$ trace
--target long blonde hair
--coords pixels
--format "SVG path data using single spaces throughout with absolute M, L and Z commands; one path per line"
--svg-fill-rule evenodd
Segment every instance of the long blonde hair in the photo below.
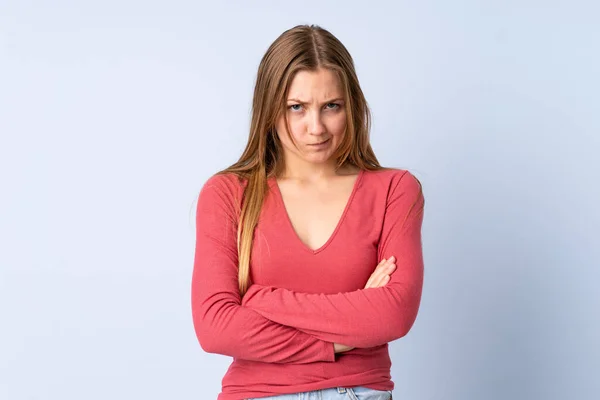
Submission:
M 342 85 L 345 98 L 347 121 L 345 134 L 334 156 L 338 167 L 350 164 L 364 170 L 377 170 L 382 169 L 373 151 L 369 141 L 371 122 L 370 110 L 359 84 L 352 57 L 342 43 L 328 31 L 316 25 L 299 25 L 284 32 L 270 45 L 259 64 L 253 98 L 251 123 L 249 137 L 245 150 L 237 162 L 216 174 L 234 173 L 242 180 L 247 180 L 242 199 L 237 235 L 238 259 L 239 273 L 238 278 L 240 294 L 244 295 L 249 287 L 250 263 L 253 236 L 268 188 L 268 179 L 278 175 L 282 169 L 282 147 L 275 129 L 276 121 L 283 115 L 286 125 L 289 126 L 285 111 L 286 99 L 291 82 L 297 72 L 303 70 L 314 71 L 320 68 L 326 68 L 336 73 Z

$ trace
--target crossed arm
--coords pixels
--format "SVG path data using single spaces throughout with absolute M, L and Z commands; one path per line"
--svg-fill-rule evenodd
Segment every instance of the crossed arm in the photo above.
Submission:
M 237 282 L 237 254 L 235 216 L 232 199 L 225 194 L 224 177 L 213 177 L 205 184 L 198 199 L 196 231 L 197 235 L 192 284 L 192 307 L 194 326 L 202 348 L 208 352 L 223 354 L 242 359 L 276 363 L 308 363 L 318 361 L 335 362 L 333 342 L 355 347 L 370 347 L 383 344 L 405 335 L 414 323 L 420 301 L 423 276 L 423 261 L 421 247 L 421 233 L 423 198 L 419 182 L 406 172 L 390 192 L 378 254 L 379 259 L 396 256 L 396 269 L 386 286 L 330 295 L 301 293 L 267 286 L 252 285 L 242 301 L 239 294 Z
M 196 217 L 196 242 L 191 290 L 192 294 L 191 302 L 194 328 L 201 346 L 206 352 L 222 354 L 241 359 L 274 363 L 294 363 L 298 364 L 322 361 L 335 362 L 335 356 L 333 343 L 321 340 L 311 335 L 290 327 L 271 321 L 250 308 L 242 307 L 238 285 L 238 278 L 235 211 L 234 201 L 235 191 L 223 176 L 216 176 L 209 179 L 202 189 L 198 198 Z
M 296 328 L 301 331 L 323 340 L 361 348 L 377 346 L 397 339 L 407 334 L 416 319 L 421 297 L 424 270 L 422 253 L 421 232 L 424 201 L 419 181 L 407 171 L 390 193 L 378 253 L 378 259 L 396 256 L 396 269 L 385 286 L 335 294 L 308 294 L 275 287 L 253 284 L 243 298 L 242 305 L 257 312 L 272 321 Z

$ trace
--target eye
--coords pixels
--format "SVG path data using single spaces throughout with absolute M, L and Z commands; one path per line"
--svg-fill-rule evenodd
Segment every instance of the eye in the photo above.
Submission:
M 336 110 L 340 108 L 341 106 L 340 104 L 336 103 L 327 103 L 326 105 L 326 109 L 331 110 Z M 302 104 L 292 104 L 288 106 L 288 110 L 289 109 L 293 111 L 300 111 L 302 106 Z

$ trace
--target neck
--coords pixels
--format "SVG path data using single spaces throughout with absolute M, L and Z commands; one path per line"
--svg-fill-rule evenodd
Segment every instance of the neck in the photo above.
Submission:
M 294 160 L 285 160 L 279 176 L 280 179 L 287 179 L 303 181 L 317 181 L 329 178 L 334 176 L 350 174 L 355 172 L 353 168 L 348 166 L 343 166 L 338 169 L 334 160 L 331 160 L 325 163 L 311 163 L 296 159 Z

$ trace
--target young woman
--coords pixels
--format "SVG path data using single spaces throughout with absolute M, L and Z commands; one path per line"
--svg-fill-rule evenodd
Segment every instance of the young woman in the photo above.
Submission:
M 274 40 L 259 65 L 254 93 L 250 137 L 239 162 L 209 178 L 200 191 L 197 207 L 197 231 L 192 288 L 193 323 L 203 350 L 235 358 L 223 379 L 220 400 L 267 399 L 372 400 L 393 398 L 388 343 L 407 334 L 416 319 L 421 297 L 424 270 L 421 239 L 424 201 L 420 183 L 408 170 L 381 167 L 369 143 L 370 115 L 348 49 L 329 32 L 315 25 L 293 27 Z

